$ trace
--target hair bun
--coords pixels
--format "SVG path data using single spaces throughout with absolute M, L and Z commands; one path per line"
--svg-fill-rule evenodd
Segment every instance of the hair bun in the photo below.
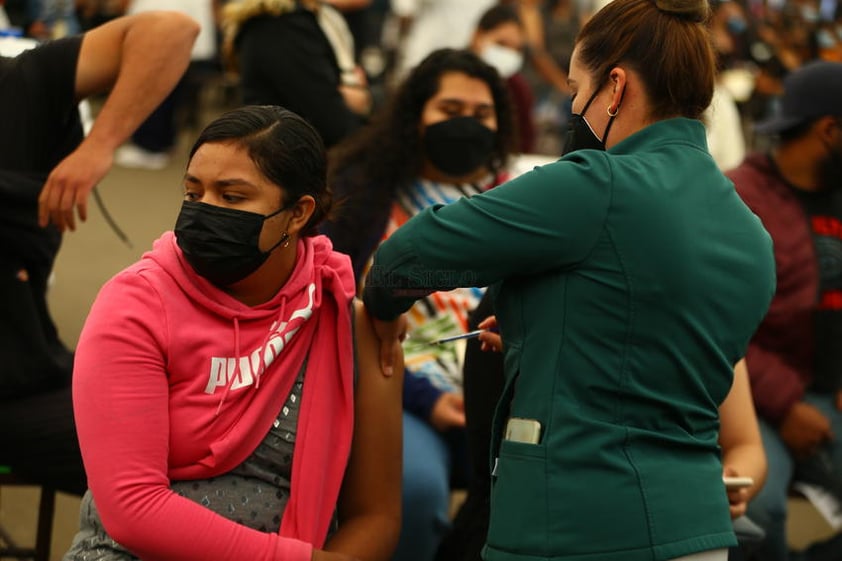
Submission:
M 710 11 L 710 7 L 709 0 L 655 0 L 656 7 L 661 11 L 695 23 L 703 23 L 707 21 Z

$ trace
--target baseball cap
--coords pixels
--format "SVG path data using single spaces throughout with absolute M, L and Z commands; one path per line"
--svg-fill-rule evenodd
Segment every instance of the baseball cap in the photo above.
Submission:
M 784 91 L 778 111 L 772 116 L 755 124 L 755 131 L 762 134 L 772 134 L 779 133 L 823 116 L 832 115 L 842 115 L 842 63 L 823 61 L 815 61 L 806 64 L 788 74 L 783 83 Z

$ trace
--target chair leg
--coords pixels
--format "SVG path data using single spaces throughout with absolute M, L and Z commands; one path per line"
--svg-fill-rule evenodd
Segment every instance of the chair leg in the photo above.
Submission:
M 9 550 L 14 551 L 18 549 L 16 542 L 14 540 L 2 526 L 0 526 L 0 543 L 4 544 L 0 546 L 0 557 L 5 557 L 5 553 Z
M 48 487 L 42 487 L 39 505 L 39 515 L 36 538 L 34 561 L 49 561 L 53 528 L 53 522 L 55 506 L 55 490 Z
M 17 545 L 12 537 L 0 525 L 0 558 L 28 559 L 32 561 L 49 561 L 52 538 L 56 491 L 49 487 L 41 487 L 38 514 L 38 519 L 36 533 L 36 539 L 34 547 L 21 547 Z M 14 478 L 7 474 L 0 474 L 0 485 L 29 485 Z

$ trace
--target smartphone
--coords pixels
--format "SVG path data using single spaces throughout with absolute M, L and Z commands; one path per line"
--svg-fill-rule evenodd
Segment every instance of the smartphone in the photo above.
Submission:
M 723 481 L 727 490 L 732 490 L 750 487 L 754 484 L 753 478 L 749 477 L 723 477 Z
M 532 419 L 512 417 L 507 422 L 504 439 L 509 441 L 536 444 L 540 443 L 541 431 L 541 425 L 539 421 Z

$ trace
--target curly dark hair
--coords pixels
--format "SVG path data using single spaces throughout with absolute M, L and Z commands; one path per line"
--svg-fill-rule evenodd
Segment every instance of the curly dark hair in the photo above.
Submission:
M 441 78 L 446 73 L 459 72 L 486 82 L 491 91 L 496 110 L 497 126 L 494 149 L 486 165 L 494 174 L 504 166 L 509 155 L 515 152 L 517 144 L 512 107 L 507 87 L 495 69 L 468 50 L 440 49 L 429 55 L 413 69 L 392 96 L 390 103 L 370 124 L 336 147 L 330 155 L 330 178 L 352 167 L 371 185 L 385 190 L 384 195 L 391 197 L 398 189 L 407 185 L 420 174 L 424 158 L 424 152 L 419 133 L 419 126 L 424 106 L 438 91 Z

